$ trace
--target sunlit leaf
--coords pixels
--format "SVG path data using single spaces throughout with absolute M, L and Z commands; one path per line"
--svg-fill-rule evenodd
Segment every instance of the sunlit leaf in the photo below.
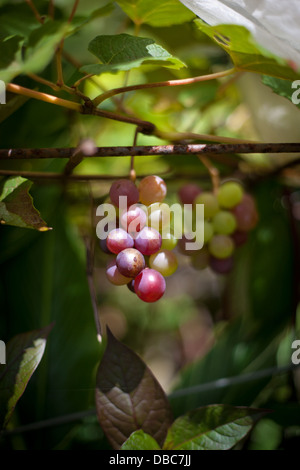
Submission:
M 287 62 L 271 53 L 262 47 L 255 43 L 251 34 L 244 26 L 234 25 L 223 25 L 211 26 L 198 18 L 195 23 L 199 29 L 213 40 L 229 54 L 234 65 L 240 70 L 265 74 L 285 79 L 296 80 L 299 76 L 288 64 Z
M 158 450 L 162 449 L 160 447 L 155 440 L 155 439 L 148 434 L 144 433 L 141 429 L 137 431 L 133 432 L 130 437 L 126 440 L 124 444 L 122 445 L 121 450 Z
M 46 231 L 50 229 L 45 222 L 41 218 L 39 213 L 33 204 L 33 200 L 29 192 L 32 185 L 32 182 L 21 177 L 10 177 L 0 181 L 0 219 L 2 224 L 12 225 L 18 227 L 35 229 L 41 231 Z
M 248 408 L 241 408 L 224 405 L 212 405 L 191 411 L 175 420 L 170 428 L 164 445 L 164 449 L 171 450 L 229 450 L 247 435 L 252 428 L 256 421 L 266 414 L 266 411 Z
M 177 0 L 116 0 L 124 11 L 132 20 L 135 24 L 140 25 L 145 23 L 157 27 L 169 26 L 171 25 L 180 24 L 191 20 L 195 15 L 186 8 Z
M 298 0 L 289 0 L 289 2 L 275 2 L 272 0 L 259 0 L 259 2 L 234 0 L 212 0 L 208 1 L 196 0 L 180 0 L 183 4 L 189 8 L 203 20 L 208 24 L 214 26 L 222 24 L 243 26 L 251 33 L 256 42 L 266 50 L 286 60 L 290 60 L 296 63 L 300 66 L 299 31 L 300 9 Z
M 15 336 L 7 345 L 6 356 L 6 365 L 0 365 L 0 428 L 5 427 L 10 419 L 17 403 L 23 394 L 32 375 L 38 366 L 43 356 L 45 350 L 47 338 L 54 325 L 51 325 L 42 329 L 22 334 Z
M 105 72 L 112 72 L 129 70 L 140 66 L 145 63 L 150 64 L 158 64 L 162 66 L 174 68 L 180 68 L 186 65 L 171 54 L 151 39 L 136 37 L 126 34 L 119 34 L 121 35 L 98 36 L 89 43 L 89 51 L 97 57 L 103 63 L 83 66 L 81 70 L 87 73 L 98 75 Z

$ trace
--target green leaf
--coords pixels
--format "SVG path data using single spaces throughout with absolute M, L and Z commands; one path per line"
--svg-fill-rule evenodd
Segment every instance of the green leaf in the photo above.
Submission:
M 0 183 L 0 219 L 2 224 L 12 225 L 18 227 L 34 229 L 41 231 L 45 231 L 50 230 L 46 223 L 42 219 L 39 212 L 37 210 L 33 205 L 33 201 L 29 191 L 33 183 L 30 181 L 21 177 L 10 177 L 2 180 Z
M 112 35 L 98 36 L 89 43 L 89 51 L 97 57 L 103 63 L 84 66 L 81 70 L 87 73 L 92 73 L 96 75 L 106 72 L 112 72 L 129 70 L 140 66 L 145 63 L 150 64 L 155 64 L 178 69 L 186 65 L 178 59 L 174 57 L 167 51 L 156 43 L 152 39 L 136 37 L 126 34 Z
M 229 54 L 234 65 L 240 70 L 265 74 L 284 79 L 295 80 L 300 77 L 285 61 L 267 51 L 255 42 L 250 32 L 245 27 L 236 25 L 223 25 L 211 26 L 199 19 L 194 21 L 199 29 L 213 40 Z
M 284 80 L 269 76 L 265 75 L 262 78 L 262 82 L 267 86 L 268 86 L 272 89 L 274 93 L 286 98 L 293 103 L 300 109 L 299 92 L 300 81 L 296 89 L 293 86 L 293 81 L 288 80 Z M 296 96 L 297 102 L 293 102 L 293 96 Z
M 161 450 L 160 446 L 158 444 L 155 439 L 148 434 L 145 433 L 141 430 L 140 430 L 133 432 L 131 435 L 125 442 L 121 447 L 121 450 Z
M 20 36 L 14 36 L 7 39 L 0 40 L 0 69 L 4 69 L 4 68 L 8 67 L 15 58 L 16 54 L 20 47 L 20 42 L 22 41 L 22 37 Z
M 32 375 L 38 366 L 43 356 L 45 350 L 47 337 L 54 325 L 51 325 L 42 329 L 18 335 L 8 342 L 6 353 L 7 357 L 5 366 L 0 365 L 0 428 L 5 428 L 12 415 L 16 405 L 23 394 Z
M 115 449 L 119 449 L 134 431 L 141 430 L 153 437 L 162 446 L 168 429 L 172 421 L 172 417 L 169 403 L 162 388 L 144 362 L 129 348 L 118 341 L 108 329 L 108 344 L 97 372 L 96 389 L 96 405 L 98 417 L 101 426 L 111 444 Z
M 163 449 L 170 450 L 229 450 L 247 435 L 258 419 L 265 415 L 268 411 L 243 407 L 234 407 L 227 405 L 212 405 L 191 411 L 175 420 L 169 430 Z
M 59 43 L 71 30 L 71 25 L 58 21 L 48 21 L 39 27 L 33 30 L 29 36 L 27 43 L 27 46 L 24 59 L 22 56 L 19 45 L 16 48 L 16 43 L 20 42 L 22 38 L 18 36 L 14 39 L 14 47 L 13 52 L 6 61 L 4 68 L 0 61 L 0 79 L 6 82 L 10 81 L 17 76 L 23 73 L 39 73 L 47 66 L 54 56 L 56 48 Z M 6 45 L 6 41 L 2 46 L 3 49 Z M 1 42 L 0 44 L 0 51 L 1 49 Z
M 135 24 L 139 25 L 146 24 L 156 27 L 173 26 L 171 25 L 180 24 L 192 20 L 195 16 L 194 14 L 177 0 L 116 0 L 119 5 Z
M 29 37 L 28 42 L 28 47 L 26 51 L 25 60 L 23 64 L 21 64 L 21 71 L 26 73 L 27 72 L 36 73 L 41 71 L 48 65 L 55 53 L 56 47 L 65 36 L 71 31 L 72 27 L 67 23 L 59 21 L 48 21 L 32 32 Z
M 25 38 L 36 28 L 40 25 L 39 24 L 32 11 L 29 7 L 25 2 L 17 4 L 8 4 L 8 3 L 12 3 L 10 0 L 5 7 L 2 7 L 1 2 L 0 5 L 1 9 L 0 12 L 1 36 L 4 37 L 19 35 Z

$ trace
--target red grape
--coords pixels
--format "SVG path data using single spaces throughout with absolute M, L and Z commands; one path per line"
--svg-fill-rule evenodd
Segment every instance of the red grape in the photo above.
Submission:
M 137 235 L 135 239 L 135 248 L 140 251 L 144 255 L 148 256 L 157 252 L 161 248 L 162 240 L 160 233 L 156 230 L 150 227 L 144 227 Z
M 233 258 L 229 257 L 224 259 L 219 259 L 212 256 L 210 258 L 210 266 L 213 271 L 218 274 L 225 274 L 229 273 L 232 269 L 234 264 Z
M 108 263 L 106 271 L 106 275 L 109 281 L 113 284 L 118 286 L 125 285 L 129 283 L 131 279 L 122 275 L 119 271 L 116 264 L 116 260 L 113 260 L 109 263 Z
M 196 184 L 190 183 L 191 184 L 186 184 L 179 189 L 178 194 L 179 199 L 182 204 L 193 204 L 195 200 L 195 199 L 202 191 L 200 187 Z
M 119 197 L 123 196 L 127 198 L 127 208 L 134 204 L 136 204 L 139 200 L 139 192 L 137 188 L 133 182 L 129 180 L 123 179 L 115 181 L 112 185 L 110 189 L 110 194 L 109 192 L 111 203 L 118 207 L 120 204 Z
M 135 278 L 134 283 L 134 289 L 138 297 L 145 302 L 151 303 L 155 302 L 160 299 L 163 295 L 165 291 L 166 287 L 166 283 L 164 277 L 157 271 L 153 269 L 146 268 Z
M 256 227 L 259 218 L 255 202 L 251 195 L 245 193 L 242 200 L 232 211 L 236 218 L 237 224 L 237 230 L 241 231 L 246 232 L 250 231 Z
M 129 248 L 122 251 L 117 255 L 116 262 L 119 271 L 123 275 L 127 277 L 134 278 L 145 268 L 145 260 L 142 254 L 137 250 L 133 248 Z
M 248 239 L 248 234 L 247 232 L 239 231 L 235 231 L 231 236 L 236 246 L 240 246 L 246 243 Z
M 134 241 L 130 234 L 129 234 L 124 230 L 120 228 L 118 228 L 113 230 L 108 234 L 107 241 L 107 247 L 112 253 L 117 254 L 121 251 L 127 248 L 132 248 L 134 245 Z

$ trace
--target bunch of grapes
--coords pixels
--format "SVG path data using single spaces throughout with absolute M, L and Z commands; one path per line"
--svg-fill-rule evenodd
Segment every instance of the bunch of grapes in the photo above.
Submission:
M 143 178 L 137 187 L 132 181 L 122 179 L 113 183 L 109 194 L 111 203 L 115 206 L 118 212 L 118 225 L 107 234 L 107 238 L 100 242 L 102 249 L 107 253 L 117 255 L 107 265 L 106 274 L 108 279 L 112 284 L 120 286 L 125 285 L 143 301 L 151 303 L 159 300 L 164 294 L 166 287 L 165 277 L 172 275 L 177 270 L 177 259 L 172 250 L 175 246 L 177 241 L 166 233 L 163 240 L 161 230 L 164 226 L 164 211 L 161 207 L 167 193 L 166 183 L 158 176 L 153 175 Z M 126 208 L 121 210 L 121 197 L 126 197 Z
M 219 274 L 225 274 L 231 271 L 233 264 L 233 255 L 236 247 L 240 246 L 246 242 L 250 231 L 254 229 L 258 222 L 258 214 L 254 198 L 250 194 L 246 193 L 243 187 L 239 182 L 233 181 L 229 181 L 222 184 L 216 193 L 204 191 L 198 186 L 194 184 L 186 184 L 179 190 L 178 195 L 181 203 L 195 205 L 200 204 L 204 204 L 204 245 L 202 249 L 193 251 L 187 251 L 186 246 L 187 241 L 184 236 L 179 243 L 181 251 L 191 257 L 192 266 L 197 269 L 203 269 L 209 266 L 215 272 Z

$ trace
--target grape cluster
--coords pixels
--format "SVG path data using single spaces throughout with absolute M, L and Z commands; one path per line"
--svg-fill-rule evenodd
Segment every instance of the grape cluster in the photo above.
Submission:
M 248 232 L 255 228 L 258 221 L 258 214 L 254 198 L 247 193 L 239 182 L 229 181 L 222 184 L 217 191 L 206 191 L 195 184 L 186 184 L 178 190 L 181 211 L 175 215 L 164 201 L 167 193 L 167 186 L 161 177 L 151 175 L 142 179 L 138 186 L 132 181 L 123 179 L 114 182 L 110 189 L 109 197 L 118 214 L 117 225 L 109 231 L 105 240 L 100 241 L 101 249 L 107 253 L 115 255 L 107 264 L 106 274 L 109 281 L 113 284 L 119 286 L 125 285 L 143 301 L 151 303 L 159 300 L 164 294 L 166 287 L 166 277 L 170 276 L 177 270 L 178 260 L 174 250 L 178 244 L 179 250 L 190 257 L 192 266 L 197 269 L 203 269 L 209 266 L 217 274 L 226 274 L 233 268 L 233 255 L 236 247 L 246 243 Z M 193 240 L 185 231 L 186 204 L 192 212 L 192 219 L 197 226 L 197 208 L 202 204 L 204 208 L 204 216 L 201 221 L 204 235 L 204 244 L 187 245 Z M 125 204 L 121 203 L 125 196 Z M 180 234 L 176 231 L 180 227 Z
M 100 244 L 104 252 L 116 255 L 107 265 L 106 274 L 109 281 L 113 284 L 118 286 L 125 285 L 143 301 L 151 303 L 159 300 L 164 294 L 166 287 L 165 277 L 169 276 L 177 270 L 177 259 L 172 250 L 177 242 L 171 234 L 166 234 L 164 241 L 160 232 L 164 219 L 164 212 L 161 207 L 167 193 L 166 183 L 158 176 L 152 175 L 143 178 L 137 187 L 132 181 L 123 179 L 114 182 L 109 190 L 110 201 L 118 209 L 118 226 L 109 232 L 105 240 L 101 240 Z M 120 210 L 120 199 L 123 195 L 127 198 L 127 205 L 125 210 Z
M 258 213 L 254 198 L 250 194 L 246 193 L 243 187 L 239 182 L 233 181 L 229 181 L 222 184 L 216 193 L 208 191 L 204 191 L 195 184 L 187 184 L 180 188 L 178 196 L 182 204 L 191 204 L 194 206 L 198 204 L 204 204 L 204 247 L 200 250 L 190 251 L 186 250 L 186 245 L 187 241 L 184 236 L 179 243 L 180 250 L 191 257 L 192 266 L 196 269 L 203 269 L 209 266 L 213 271 L 219 274 L 225 274 L 231 271 L 233 264 L 233 255 L 236 247 L 246 243 L 248 236 L 248 232 L 254 229 L 258 222 Z

